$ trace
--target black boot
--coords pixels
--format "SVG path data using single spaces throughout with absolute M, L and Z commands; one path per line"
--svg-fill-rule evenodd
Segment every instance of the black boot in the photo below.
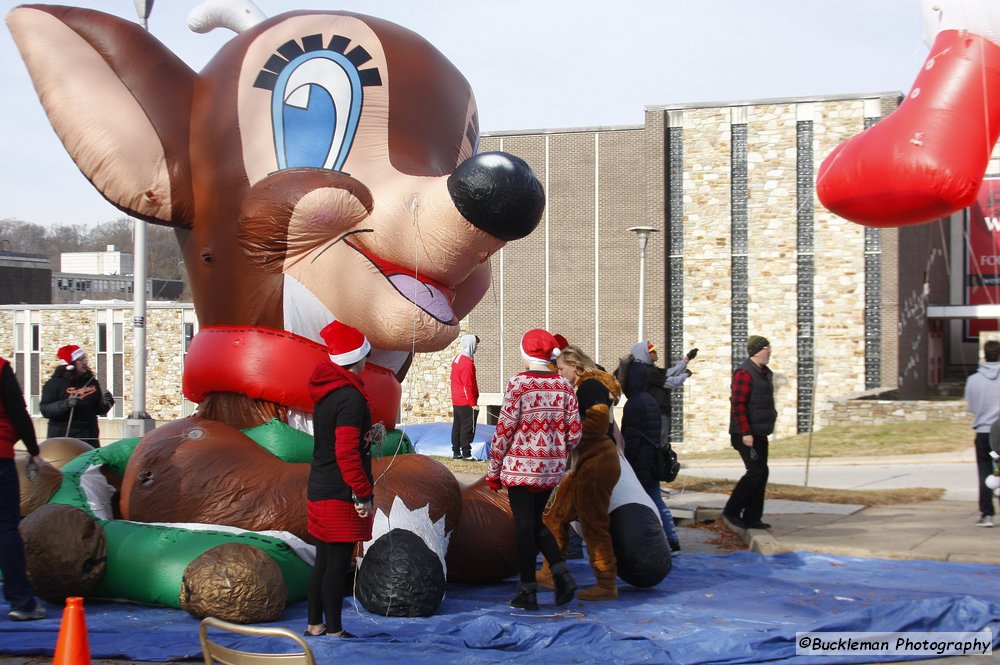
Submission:
M 555 601 L 557 606 L 563 605 L 572 601 L 575 596 L 577 584 L 569 572 L 568 564 L 564 561 L 550 567 L 551 569 L 555 584 Z
M 511 607 L 525 610 L 534 611 L 539 609 L 537 601 L 537 583 L 524 583 L 519 583 L 518 593 L 508 602 Z

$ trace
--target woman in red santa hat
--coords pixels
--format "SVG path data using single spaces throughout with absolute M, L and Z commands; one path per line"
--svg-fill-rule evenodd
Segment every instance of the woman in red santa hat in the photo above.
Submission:
M 506 486 L 515 524 L 516 547 L 520 581 L 518 592 L 509 602 L 512 607 L 528 610 L 538 610 L 535 560 L 540 550 L 549 565 L 555 582 L 557 606 L 573 600 L 577 587 L 553 535 L 543 523 L 543 512 L 553 489 L 557 486 L 567 466 L 567 458 L 580 440 L 582 431 L 577 399 L 573 385 L 549 367 L 560 353 L 557 340 L 545 330 L 533 329 L 525 333 L 521 341 L 521 352 L 525 370 L 511 378 L 507 384 L 489 454 L 489 469 L 485 478 L 494 492 Z
M 356 542 L 371 540 L 373 521 L 373 483 L 369 437 L 372 421 L 367 394 L 359 378 L 371 349 L 369 342 L 359 330 L 335 320 L 320 332 L 326 343 L 330 361 L 318 364 L 310 379 L 309 388 L 316 405 L 314 415 L 314 449 L 307 489 L 308 509 L 308 532 L 317 539 L 316 560 L 308 582 L 308 624 L 305 636 L 329 635 L 346 638 L 355 637 L 342 628 L 341 617 L 347 576 Z
M 102 391 L 99 382 L 90 369 L 85 351 L 77 345 L 67 345 L 60 348 L 57 353 L 60 364 L 43 387 L 40 403 L 41 414 L 48 419 L 47 438 L 68 437 L 80 439 L 95 447 L 100 447 L 98 417 L 106 415 L 114 405 L 115 400 L 109 391 Z

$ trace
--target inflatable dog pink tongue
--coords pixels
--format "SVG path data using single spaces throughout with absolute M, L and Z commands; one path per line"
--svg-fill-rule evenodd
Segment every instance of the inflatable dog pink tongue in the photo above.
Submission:
M 869 129 L 837 147 L 820 166 L 816 190 L 822 203 L 832 212 L 860 224 L 879 227 L 908 225 L 938 220 L 969 205 L 975 200 L 994 146 L 1000 134 L 1000 12 L 992 0 L 923 0 L 925 35 L 931 50 L 906 99 L 893 113 Z
M 121 509 L 148 522 L 181 519 L 253 529 L 262 527 L 302 534 L 306 460 L 259 451 L 260 431 L 250 438 L 248 430 L 276 422 L 286 440 L 309 428 L 311 407 L 301 378 L 326 357 L 319 332 L 334 319 L 361 330 L 374 347 L 365 376 L 377 418 L 391 427 L 399 408 L 399 387 L 414 352 L 443 350 L 458 334 L 459 324 L 490 288 L 490 257 L 508 242 L 522 238 L 535 229 L 546 201 L 540 184 L 526 163 L 508 153 L 479 153 L 478 109 L 467 80 L 441 53 L 415 33 L 381 19 L 337 11 L 294 11 L 267 19 L 248 0 L 208 1 L 191 14 L 191 24 L 203 32 L 221 24 L 238 32 L 198 74 L 137 24 L 93 10 L 29 4 L 13 10 L 6 20 L 51 123 L 80 170 L 109 201 L 136 219 L 177 228 L 200 327 L 187 356 L 184 392 L 199 403 L 198 418 L 164 424 L 128 451 Z M 163 566 L 155 555 L 134 558 L 133 565 L 183 570 L 184 565 Z M 146 579 L 144 571 L 132 567 L 127 578 Z M 108 570 L 118 563 L 109 543 Z

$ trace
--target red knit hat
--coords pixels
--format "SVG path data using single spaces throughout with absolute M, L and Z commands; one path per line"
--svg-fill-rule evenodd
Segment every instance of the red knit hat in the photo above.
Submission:
M 72 369 L 74 368 L 74 362 L 84 356 L 85 354 L 82 348 L 76 345 L 66 345 L 57 350 L 57 356 L 67 368 Z
M 334 321 L 323 329 L 320 334 L 326 343 L 329 356 L 332 362 L 341 366 L 351 365 L 368 356 L 371 350 L 370 344 L 364 335 L 357 329 L 338 321 Z
M 524 334 L 521 341 L 521 354 L 525 361 L 536 364 L 548 364 L 562 353 L 557 341 L 553 335 L 542 329 L 531 329 Z
M 557 347 L 561 350 L 565 349 L 569 344 L 568 340 L 560 334 L 554 334 L 553 336 L 557 343 Z

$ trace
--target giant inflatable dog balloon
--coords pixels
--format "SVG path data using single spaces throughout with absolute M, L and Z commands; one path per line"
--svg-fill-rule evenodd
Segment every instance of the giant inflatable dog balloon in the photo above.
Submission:
M 929 55 L 908 96 L 894 112 L 874 126 L 837 147 L 823 162 L 818 172 L 817 195 L 830 211 L 854 222 L 875 227 L 898 226 L 936 221 L 972 204 L 978 193 L 989 159 L 1000 132 L 1000 14 L 993 0 L 923 0 L 925 38 L 931 46 Z
M 273 617 L 283 603 L 251 614 L 282 580 L 291 599 L 303 597 L 308 567 L 296 553 L 302 543 L 256 532 L 268 530 L 305 537 L 305 490 L 311 452 L 311 401 L 306 392 L 308 374 L 327 356 L 318 332 L 334 318 L 361 329 L 375 347 L 363 379 L 378 399 L 373 418 L 392 428 L 411 351 L 441 350 L 457 336 L 459 323 L 490 286 L 490 255 L 535 229 L 545 202 L 541 186 L 525 163 L 506 153 L 478 154 L 477 106 L 467 81 L 436 49 L 415 33 L 377 18 L 332 11 L 297 11 L 267 19 L 248 1 L 231 6 L 211 0 L 192 16 L 200 31 L 222 22 L 239 33 L 197 74 L 138 25 L 101 12 L 60 6 L 26 5 L 13 10 L 6 19 L 52 125 L 81 171 L 108 200 L 133 217 L 177 229 L 201 327 L 186 357 L 184 392 L 201 405 L 197 416 L 163 425 L 146 436 L 86 453 L 63 469 L 65 480 L 50 504 L 26 519 L 29 558 L 54 597 L 88 594 L 185 607 L 193 612 L 250 621 Z M 386 512 L 401 502 L 447 533 L 457 528 L 463 489 L 448 475 L 432 487 L 395 478 L 396 497 L 375 494 Z M 382 472 L 441 478 L 426 461 L 381 467 Z M 32 535 L 72 534 L 73 544 L 33 546 Z M 239 569 L 240 578 L 222 594 L 211 588 L 212 580 Z M 97 491 L 103 477 L 111 486 Z

